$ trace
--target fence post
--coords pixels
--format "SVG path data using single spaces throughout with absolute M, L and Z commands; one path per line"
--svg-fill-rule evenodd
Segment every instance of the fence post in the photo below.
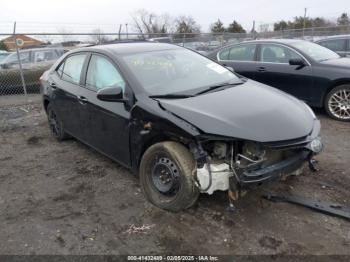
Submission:
M 20 57 L 20 55 L 17 42 L 16 27 L 16 22 L 14 22 L 14 26 L 13 35 L 15 42 L 17 56 L 19 65 L 21 80 L 23 88 L 24 93 L 26 100 L 28 99 L 27 95 L 27 91 L 24 77 L 23 72 L 22 63 Z

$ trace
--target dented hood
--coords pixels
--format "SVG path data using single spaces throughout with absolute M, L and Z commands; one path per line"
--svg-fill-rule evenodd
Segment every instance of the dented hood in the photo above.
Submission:
M 297 99 L 287 94 L 276 89 L 251 80 L 249 80 L 241 85 L 228 88 L 224 90 L 204 94 L 193 97 L 182 99 L 158 99 L 162 106 L 167 110 L 190 123 L 200 129 L 203 133 L 244 139 L 261 142 L 268 142 L 288 140 L 307 136 L 312 130 L 314 122 L 314 116 L 304 103 Z

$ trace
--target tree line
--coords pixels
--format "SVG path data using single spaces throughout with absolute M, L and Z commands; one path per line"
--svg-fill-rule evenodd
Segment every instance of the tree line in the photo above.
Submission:
M 132 15 L 133 24 L 134 28 L 138 33 L 151 35 L 158 34 L 170 34 L 181 35 L 185 34 L 194 35 L 201 33 L 201 27 L 195 20 L 192 16 L 186 15 L 181 15 L 177 17 L 173 17 L 167 14 L 158 15 L 154 13 L 143 10 L 139 10 Z M 247 31 L 234 19 L 226 28 L 219 18 L 217 21 L 213 23 L 210 27 L 210 31 L 213 33 L 220 33 L 224 32 L 237 33 L 244 33 Z
M 176 34 L 197 34 L 201 32 L 201 27 L 192 16 L 185 15 L 181 15 L 177 17 L 173 17 L 167 14 L 158 15 L 143 9 L 136 12 L 132 15 L 133 25 L 137 33 L 148 34 Z M 343 13 L 334 21 L 321 17 L 317 17 L 313 18 L 309 17 L 296 16 L 293 20 L 282 20 L 273 24 L 274 31 L 293 29 L 298 29 L 315 27 L 344 26 L 350 25 L 350 20 L 347 13 Z M 236 19 L 226 26 L 225 27 L 224 23 L 219 19 L 210 25 L 210 33 L 222 33 L 226 32 L 231 33 L 245 33 L 247 32 L 240 23 Z M 256 29 L 253 28 L 252 31 Z
M 347 13 L 342 13 L 337 19 L 336 21 L 332 21 L 328 19 L 321 17 L 312 18 L 308 17 L 297 16 L 291 21 L 282 20 L 275 23 L 274 24 L 274 31 L 286 30 L 297 29 L 316 27 L 321 27 L 342 26 L 349 26 L 350 24 L 350 20 Z

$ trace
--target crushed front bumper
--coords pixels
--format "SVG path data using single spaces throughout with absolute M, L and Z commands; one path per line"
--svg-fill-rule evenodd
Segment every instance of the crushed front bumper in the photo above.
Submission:
M 242 187 L 248 187 L 254 185 L 259 185 L 265 182 L 277 180 L 281 179 L 284 175 L 289 175 L 303 167 L 304 164 L 312 158 L 312 152 L 308 150 L 305 150 L 294 156 L 272 165 L 262 168 L 255 170 L 245 171 L 241 174 L 240 183 Z

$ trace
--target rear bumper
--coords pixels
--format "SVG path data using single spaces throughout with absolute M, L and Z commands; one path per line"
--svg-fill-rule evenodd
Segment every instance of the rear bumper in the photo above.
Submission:
M 312 152 L 308 150 L 305 150 L 300 153 L 294 156 L 277 163 L 257 170 L 249 171 L 244 171 L 241 176 L 240 182 L 242 187 L 247 187 L 255 185 L 259 185 L 262 183 L 270 181 L 278 180 L 282 177 L 290 174 L 301 168 L 312 156 Z

